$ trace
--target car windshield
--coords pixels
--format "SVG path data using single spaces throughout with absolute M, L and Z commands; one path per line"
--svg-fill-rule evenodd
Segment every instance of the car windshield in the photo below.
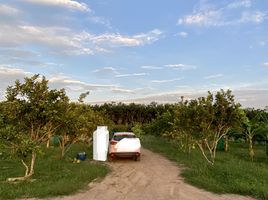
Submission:
M 113 138 L 114 140 L 119 141 L 124 138 L 136 138 L 136 136 L 134 135 L 115 135 Z

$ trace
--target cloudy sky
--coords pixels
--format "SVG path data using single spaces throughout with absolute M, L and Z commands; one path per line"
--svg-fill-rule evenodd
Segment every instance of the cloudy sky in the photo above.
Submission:
M 51 88 L 65 88 L 68 95 L 73 100 L 77 99 L 80 93 L 90 91 L 87 102 L 124 101 L 148 102 L 152 101 L 165 102 L 172 102 L 177 101 L 181 95 L 190 98 L 206 94 L 206 90 L 216 91 L 221 88 L 233 90 L 237 100 L 245 107 L 263 107 L 268 104 L 268 0 L 170 0 L 166 1 L 144 0 L 10 0 L 0 0 L 0 99 L 4 99 L 6 86 L 13 84 L 15 80 L 38 73 L 49 79 Z

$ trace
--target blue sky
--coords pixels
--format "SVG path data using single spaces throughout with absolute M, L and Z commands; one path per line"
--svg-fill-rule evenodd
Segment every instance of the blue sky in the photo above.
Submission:
M 94 1 L 84 0 L 0 0 L 0 97 L 4 98 L 6 87 L 18 79 L 38 73 L 49 79 L 51 88 L 65 88 L 68 95 L 72 100 L 76 100 L 81 92 L 90 91 L 87 102 L 95 102 L 116 101 L 145 103 L 150 101 L 165 102 L 176 102 L 182 94 L 189 99 L 202 95 L 206 95 L 207 90 L 216 91 L 221 88 L 233 90 L 237 100 L 245 107 L 265 107 L 268 103 L 268 0 L 171 0 L 167 1 L 139 0 L 98 0 Z

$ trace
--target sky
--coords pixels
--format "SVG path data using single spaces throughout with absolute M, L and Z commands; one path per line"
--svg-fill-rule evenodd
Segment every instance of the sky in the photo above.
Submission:
M 81 93 L 90 91 L 90 95 L 85 100 L 89 103 L 96 103 L 116 101 L 143 103 L 148 103 L 154 101 L 161 103 L 178 102 L 181 96 L 190 99 L 206 95 L 208 90 L 214 92 L 220 89 L 231 89 L 237 100 L 244 107 L 263 108 L 268 105 L 268 0 L 170 0 L 166 1 L 158 0 L 54 0 L 0 0 L 0 100 L 4 100 L 7 86 L 13 85 L 16 79 L 23 81 L 24 77 L 36 74 L 44 75 L 49 81 L 49 87 L 55 89 L 65 88 L 67 94 L 71 100 L 76 101 Z

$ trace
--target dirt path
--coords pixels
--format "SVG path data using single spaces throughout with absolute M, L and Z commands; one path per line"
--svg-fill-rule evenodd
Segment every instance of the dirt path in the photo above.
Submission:
M 252 198 L 235 195 L 219 195 L 204 191 L 184 183 L 181 177 L 179 176 L 180 170 L 176 165 L 163 157 L 143 148 L 141 161 L 137 162 L 130 160 L 119 160 L 115 161 L 110 164 L 112 171 L 102 182 L 88 185 L 92 189 L 70 196 L 54 198 L 50 200 L 105 200 L 109 199 L 124 200 L 196 200 L 194 199 L 203 200 L 252 200 Z

